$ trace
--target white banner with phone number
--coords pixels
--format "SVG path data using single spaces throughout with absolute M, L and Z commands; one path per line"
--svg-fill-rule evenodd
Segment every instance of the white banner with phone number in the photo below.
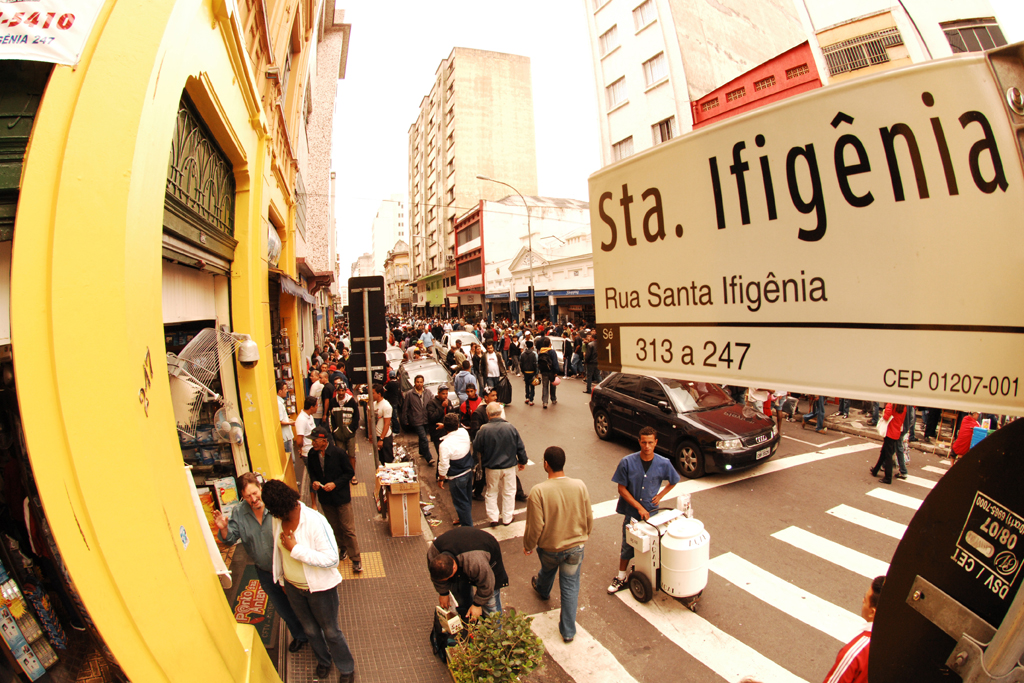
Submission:
M 47 62 L 73 66 L 77 64 L 104 0 L 0 0 L 0 59 L 16 59 Z

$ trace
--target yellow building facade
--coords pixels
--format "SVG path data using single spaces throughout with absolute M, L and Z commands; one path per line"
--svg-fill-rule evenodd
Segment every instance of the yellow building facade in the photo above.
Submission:
M 188 101 L 229 168 L 234 186 L 230 216 L 234 246 L 223 280 L 231 331 L 250 335 L 261 351 L 255 368 L 234 367 L 248 469 L 295 483 L 291 460 L 284 452 L 277 408 L 267 277 L 296 279 L 296 145 L 308 103 L 306 90 L 323 4 L 310 0 L 225 1 L 221 0 L 110 0 L 104 4 L 77 67 L 54 66 L 40 102 L 23 164 L 11 259 L 11 345 L 23 440 L 42 506 L 65 567 L 93 625 L 124 674 L 132 681 L 276 681 L 280 679 L 253 627 L 236 623 L 211 563 L 183 464 L 167 372 L 162 302 L 167 238 L 166 200 L 170 155 L 182 102 Z M 291 349 L 298 350 L 298 299 L 282 292 L 277 313 Z M 282 241 L 277 268 L 268 265 L 269 229 Z M 290 357 L 300 407 L 303 396 L 298 352 Z

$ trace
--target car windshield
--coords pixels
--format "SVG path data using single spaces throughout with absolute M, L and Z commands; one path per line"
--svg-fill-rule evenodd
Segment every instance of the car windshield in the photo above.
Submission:
M 661 381 L 677 406 L 684 412 L 709 409 L 734 403 L 732 399 L 719 385 L 712 383 L 661 378 Z

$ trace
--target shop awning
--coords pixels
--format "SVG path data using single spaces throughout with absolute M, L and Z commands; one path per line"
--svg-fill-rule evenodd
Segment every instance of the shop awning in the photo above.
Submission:
M 311 305 L 316 303 L 315 297 L 308 292 L 297 283 L 284 273 L 279 273 L 279 279 L 282 292 L 302 299 Z

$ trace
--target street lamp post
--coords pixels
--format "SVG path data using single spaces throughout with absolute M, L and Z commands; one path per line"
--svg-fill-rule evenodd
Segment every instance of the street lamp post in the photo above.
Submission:
M 476 178 L 482 180 L 501 184 L 513 190 L 520 198 L 523 202 L 526 210 L 528 231 L 528 244 L 530 267 L 530 306 L 531 310 L 530 319 L 531 324 L 536 323 L 536 317 L 534 295 L 535 291 L 534 282 L 534 273 L 532 247 L 532 231 L 530 225 L 530 220 L 529 207 L 522 195 L 517 189 L 508 183 L 481 175 L 477 175 Z

